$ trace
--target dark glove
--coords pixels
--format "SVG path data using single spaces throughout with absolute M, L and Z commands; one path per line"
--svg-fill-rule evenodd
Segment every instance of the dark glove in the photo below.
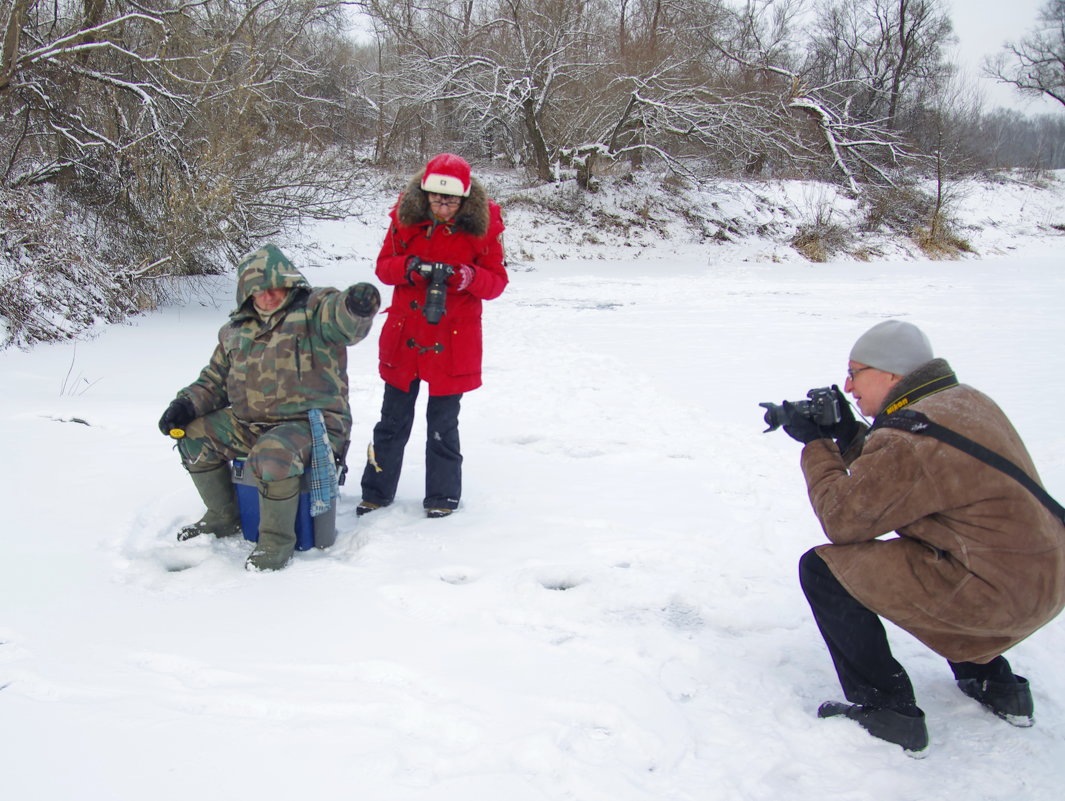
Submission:
M 159 429 L 165 436 L 169 436 L 172 429 L 183 429 L 197 416 L 192 403 L 188 398 L 178 396 L 169 406 L 163 414 L 159 422 Z
M 407 260 L 405 270 L 405 276 L 408 283 L 413 286 L 415 283 L 415 277 L 422 277 L 421 268 L 424 263 L 416 256 L 410 256 Z
M 785 412 L 793 421 L 790 425 L 786 425 L 782 428 L 789 436 L 803 444 L 807 444 L 815 440 L 827 437 L 820 427 L 811 419 L 796 412 L 794 403 L 786 401 L 782 405 Z
M 862 426 L 856 420 L 853 411 L 849 402 L 836 384 L 832 388 L 836 396 L 840 411 L 840 421 L 823 429 L 824 435 L 831 437 L 835 440 L 841 454 L 846 452 L 853 443 Z
M 346 306 L 350 313 L 359 317 L 369 317 L 375 315 L 380 306 L 381 298 L 379 292 L 375 286 L 369 283 L 362 282 L 352 286 L 346 291 Z

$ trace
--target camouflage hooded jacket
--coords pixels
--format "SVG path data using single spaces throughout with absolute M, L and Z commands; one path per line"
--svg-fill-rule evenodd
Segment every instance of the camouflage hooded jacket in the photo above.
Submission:
M 192 401 L 198 417 L 230 405 L 236 418 L 247 423 L 274 423 L 307 419 L 308 409 L 322 408 L 329 433 L 347 440 L 351 427 L 351 414 L 348 400 L 347 347 L 367 337 L 373 318 L 353 315 L 346 306 L 344 293 L 332 288 L 313 288 L 276 246 L 268 245 L 246 257 L 238 267 L 237 306 L 219 332 L 218 343 L 210 361 L 196 381 L 178 393 Z M 290 289 L 283 303 L 269 315 L 263 315 L 254 307 L 253 293 L 272 288 Z

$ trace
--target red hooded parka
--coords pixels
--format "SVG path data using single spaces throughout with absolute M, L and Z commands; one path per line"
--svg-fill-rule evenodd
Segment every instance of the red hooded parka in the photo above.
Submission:
M 508 284 L 502 240 L 504 226 L 499 206 L 490 200 L 482 186 L 472 178 L 470 193 L 455 216 L 446 223 L 435 222 L 425 193 L 420 189 L 421 173 L 415 177 L 390 213 L 391 224 L 377 261 L 376 274 L 381 281 L 395 288 L 379 341 L 380 375 L 388 383 L 406 392 L 414 379 L 425 380 L 433 396 L 459 394 L 481 386 L 482 344 L 482 301 L 497 298 Z M 472 281 L 461 291 L 456 290 L 457 276 L 450 278 L 446 300 L 446 312 L 437 325 L 428 324 L 422 311 L 428 282 L 417 274 L 412 285 L 407 278 L 407 261 L 413 255 L 426 262 L 442 262 L 452 266 L 467 265 L 473 268 Z

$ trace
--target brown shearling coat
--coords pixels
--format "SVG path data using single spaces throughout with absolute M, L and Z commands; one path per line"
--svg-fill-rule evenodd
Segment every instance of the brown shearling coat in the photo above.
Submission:
M 847 467 L 831 440 L 815 440 L 804 447 L 801 463 L 813 507 L 831 544 L 816 549 L 846 590 L 869 609 L 890 620 L 951 661 L 988 662 L 1053 619 L 1065 605 L 1065 528 L 1028 490 L 1002 472 L 935 438 L 882 427 L 873 431 Z M 1039 481 L 1028 451 L 1006 416 L 990 398 L 969 386 L 959 385 L 919 399 L 908 407 L 1004 456 Z M 932 360 L 901 380 L 885 403 L 885 407 L 931 379 L 953 372 L 943 359 Z M 880 540 L 894 531 L 899 536 Z

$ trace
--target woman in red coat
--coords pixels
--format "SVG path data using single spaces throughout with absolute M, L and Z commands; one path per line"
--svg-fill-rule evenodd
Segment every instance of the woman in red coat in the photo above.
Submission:
M 429 517 L 444 517 L 457 508 L 461 494 L 461 463 L 458 422 L 462 394 L 481 386 L 482 338 L 482 301 L 499 297 L 508 282 L 501 236 L 504 230 L 500 209 L 471 175 L 469 164 L 457 155 L 446 153 L 434 157 L 412 180 L 390 213 L 391 223 L 377 261 L 376 274 L 381 281 L 395 288 L 380 337 L 380 373 L 386 384 L 380 422 L 375 427 L 362 480 L 362 500 L 357 509 L 359 516 L 393 502 L 402 467 L 403 453 L 411 431 L 421 380 L 428 383 L 425 495 L 423 503 Z M 437 321 L 426 303 L 434 275 L 447 283 L 435 293 L 444 297 L 446 310 Z

